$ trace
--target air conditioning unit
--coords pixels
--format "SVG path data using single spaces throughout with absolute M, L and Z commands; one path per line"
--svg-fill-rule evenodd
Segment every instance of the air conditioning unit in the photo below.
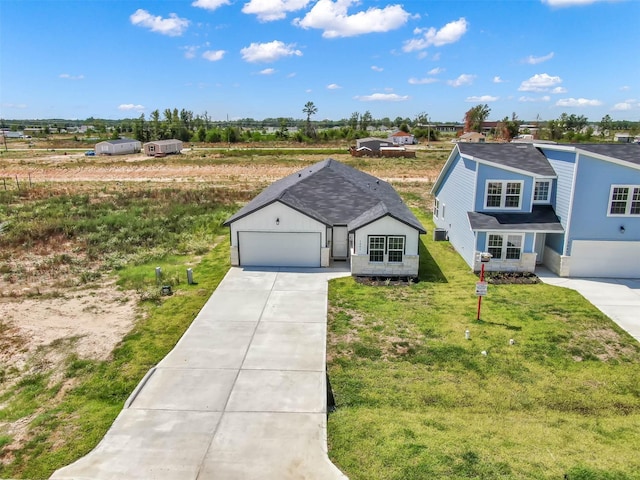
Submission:
M 435 229 L 434 230 L 433 237 L 434 241 L 446 241 L 447 239 L 447 232 L 445 229 L 441 228 L 437 228 Z

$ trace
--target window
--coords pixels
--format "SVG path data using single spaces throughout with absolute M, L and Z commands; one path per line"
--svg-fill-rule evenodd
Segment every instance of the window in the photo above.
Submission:
M 370 236 L 369 239 L 369 262 L 384 262 L 385 242 L 385 237 L 381 236 Z
M 434 218 L 438 218 L 439 214 L 439 200 L 437 197 L 434 201 L 433 214 Z
M 489 234 L 487 242 L 487 251 L 491 254 L 493 259 L 502 260 L 518 260 L 521 258 L 523 241 L 523 236 L 519 234 Z
M 404 250 L 404 237 L 388 237 L 388 262 L 402 262 L 403 258 Z
M 609 208 L 609 215 L 615 216 L 640 215 L 640 186 L 635 186 L 613 185 L 611 189 Z
M 486 191 L 485 208 L 493 208 L 516 209 L 520 208 L 523 185 L 523 181 L 487 181 Z
M 368 249 L 369 258 L 369 262 L 375 262 L 380 263 L 384 262 L 395 263 L 402 263 L 405 251 L 405 236 L 369 236 L 368 241 L 369 251 Z
M 547 180 L 545 181 L 536 181 L 534 191 L 534 202 L 547 203 L 550 201 L 550 196 L 551 182 Z

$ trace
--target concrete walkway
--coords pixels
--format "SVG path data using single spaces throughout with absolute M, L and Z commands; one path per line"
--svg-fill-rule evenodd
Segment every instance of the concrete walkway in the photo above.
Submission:
M 576 290 L 595 306 L 640 342 L 640 279 L 600 278 L 568 278 L 560 277 L 543 267 L 536 269 L 535 273 L 544 283 Z
M 132 395 L 104 438 L 92 452 L 71 465 L 56 471 L 51 478 L 58 480 L 126 480 L 130 479 L 187 480 L 221 479 L 226 480 L 330 480 L 347 478 L 328 460 L 326 437 L 326 328 L 328 279 L 350 274 L 347 270 L 314 269 L 265 271 L 232 268 L 172 352 L 148 373 Z

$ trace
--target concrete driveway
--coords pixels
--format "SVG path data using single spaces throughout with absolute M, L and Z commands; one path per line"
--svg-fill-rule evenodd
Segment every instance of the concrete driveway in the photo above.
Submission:
M 596 278 L 569 278 L 559 277 L 545 268 L 538 268 L 535 273 L 544 283 L 576 290 L 591 303 L 608 316 L 637 340 L 640 341 L 640 279 Z
M 231 269 L 172 352 L 149 372 L 128 400 L 106 436 L 94 450 L 76 462 L 55 472 L 51 478 L 58 480 L 124 480 L 129 479 L 190 480 L 221 479 L 228 480 L 347 479 L 327 458 L 326 427 L 326 328 L 328 279 L 350 274 L 347 270 L 314 269 L 265 271 L 237 268 Z

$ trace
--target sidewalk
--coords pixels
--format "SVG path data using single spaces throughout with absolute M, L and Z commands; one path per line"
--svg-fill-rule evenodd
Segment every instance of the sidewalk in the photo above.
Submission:
M 640 342 L 640 279 L 602 278 L 571 278 L 559 277 L 544 267 L 536 268 L 536 274 L 544 283 L 576 290 L 595 306 Z
M 263 271 L 232 268 L 172 352 L 149 372 L 131 396 L 105 437 L 93 451 L 73 464 L 56 471 L 51 478 L 57 480 L 121 480 L 125 479 L 194 480 L 218 479 L 231 480 L 285 480 L 289 479 L 338 480 L 347 478 L 328 460 L 326 437 L 326 328 L 328 279 L 350 274 L 347 270 L 318 269 Z

